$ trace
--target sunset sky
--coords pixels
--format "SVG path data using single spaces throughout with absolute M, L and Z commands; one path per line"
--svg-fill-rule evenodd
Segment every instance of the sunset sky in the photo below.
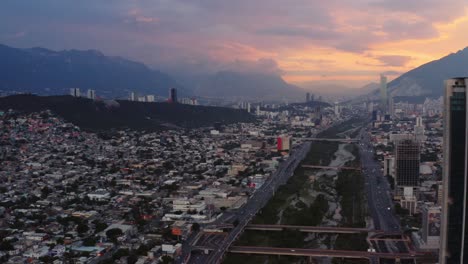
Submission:
M 26 48 L 39 46 L 56 50 L 67 49 L 97 49 L 108 55 L 117 55 L 146 63 L 150 66 L 164 71 L 196 74 L 224 70 L 263 72 L 280 74 L 289 82 L 306 87 L 311 83 L 327 82 L 356 87 L 377 80 L 379 73 L 385 72 L 392 78 L 410 69 L 468 46 L 468 0 L 277 0 L 40 0 L 2 0 L 0 4 L 0 44 Z

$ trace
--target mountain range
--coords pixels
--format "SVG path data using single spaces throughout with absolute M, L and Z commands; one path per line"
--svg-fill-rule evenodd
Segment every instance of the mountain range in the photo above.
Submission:
M 301 89 L 284 81 L 280 76 L 270 74 L 256 73 L 244 73 L 229 71 L 221 71 L 216 73 L 197 77 L 192 79 L 186 85 L 191 88 L 194 94 L 201 95 L 206 97 L 233 98 L 244 99 L 261 98 L 265 100 L 281 99 L 285 98 L 294 99 L 304 98 L 305 94 L 304 90 Z
M 0 91 L 30 92 L 44 95 L 51 94 L 68 94 L 71 87 L 78 87 L 84 91 L 88 89 L 95 89 L 99 95 L 112 98 L 119 97 L 128 97 L 129 91 L 136 91 L 147 94 L 167 95 L 170 87 L 181 88 L 179 84 L 167 74 L 151 69 L 143 64 L 118 57 L 105 56 L 101 52 L 93 50 L 80 51 L 76 50 L 53 51 L 42 48 L 20 49 L 0 45 Z
M 261 74 L 224 71 L 192 78 L 183 85 L 168 74 L 152 69 L 141 63 L 118 57 L 106 56 L 97 50 L 72 50 L 54 51 L 42 48 L 21 49 L 0 45 L 0 93 L 10 94 L 15 92 L 20 93 L 26 92 L 43 95 L 69 94 L 69 88 L 76 87 L 81 88 L 83 92 L 90 88 L 96 90 L 98 95 L 108 98 L 127 98 L 130 92 L 136 92 L 140 94 L 152 94 L 167 97 L 169 88 L 178 88 L 180 97 L 194 95 L 209 97 L 268 98 L 279 99 L 285 96 L 289 98 L 293 95 L 299 96 L 303 94 L 298 87 L 288 84 L 280 76 Z
M 203 97 L 274 100 L 283 99 L 303 99 L 307 90 L 298 87 L 287 83 L 279 76 L 270 74 L 223 71 L 190 78 L 175 78 L 163 72 L 152 69 L 144 64 L 119 57 L 106 56 L 97 50 L 72 50 L 54 51 L 42 48 L 21 49 L 0 45 L 0 94 L 21 93 L 28 92 L 41 95 L 68 94 L 69 88 L 77 87 L 83 90 L 92 89 L 96 90 L 98 95 L 107 98 L 126 98 L 131 91 L 143 94 L 152 94 L 167 97 L 169 88 L 178 88 L 180 97 L 194 95 Z M 403 74 L 389 83 L 389 91 L 394 96 L 424 96 L 437 97 L 442 95 L 443 81 L 449 78 L 468 75 L 468 47 L 442 58 L 420 66 Z M 326 84 L 319 87 L 314 90 L 329 92 L 335 90 L 341 91 L 333 95 L 358 96 L 364 94 L 370 94 L 376 96 L 377 92 L 369 92 L 378 88 L 377 84 L 370 84 L 360 89 L 348 89 Z M 310 92 L 314 92 L 310 85 Z
M 443 94 L 443 84 L 444 80 L 455 77 L 459 77 L 468 76 L 468 47 L 455 53 L 450 54 L 440 59 L 429 62 L 405 73 L 388 84 L 389 90 L 390 93 L 395 96 L 419 96 L 438 97 Z

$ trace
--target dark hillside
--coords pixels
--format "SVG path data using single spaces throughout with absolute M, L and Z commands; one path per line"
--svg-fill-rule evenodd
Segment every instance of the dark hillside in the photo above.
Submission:
M 256 121 L 254 117 L 245 111 L 241 110 L 219 107 L 195 106 L 180 104 L 156 103 L 148 103 L 127 101 L 123 100 L 95 101 L 83 98 L 77 98 L 69 96 L 52 96 L 44 97 L 32 95 L 15 95 L 0 98 L 0 110 L 5 111 L 9 109 L 26 112 L 35 112 L 49 109 L 58 115 L 84 129 L 93 130 L 99 130 L 117 128 L 129 128 L 139 130 L 157 130 L 176 126 L 186 128 L 192 128 L 212 125 L 216 122 L 227 124 L 239 122 L 251 122 Z

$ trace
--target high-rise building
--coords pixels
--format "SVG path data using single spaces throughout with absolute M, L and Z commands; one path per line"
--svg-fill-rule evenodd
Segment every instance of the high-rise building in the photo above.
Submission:
M 89 89 L 87 91 L 87 98 L 90 99 L 95 100 L 96 98 L 96 94 L 95 90 Z
M 177 99 L 177 89 L 175 88 L 171 88 L 169 92 L 169 102 L 173 103 L 177 103 L 178 102 Z
M 146 102 L 155 102 L 155 96 L 153 95 L 146 95 Z
M 384 176 L 388 176 L 395 177 L 394 164 L 395 161 L 394 157 L 388 156 L 387 155 L 384 159 Z
M 444 130 L 443 153 L 444 160 L 443 173 L 443 192 L 441 246 L 439 253 L 440 258 L 438 262 L 442 264 L 463 263 L 468 263 L 468 238 L 467 227 L 468 218 L 467 211 L 468 199 L 467 186 L 468 182 L 467 177 L 467 136 L 466 132 L 467 116 L 467 99 L 466 95 L 467 91 L 468 78 L 453 78 L 445 81 L 444 102 Z
M 381 103 L 380 108 L 381 106 L 381 111 L 385 113 L 389 110 L 387 109 L 388 99 L 387 82 L 387 78 L 385 75 L 381 74 L 380 79 L 380 99 Z
M 392 118 L 395 114 L 395 105 L 393 96 L 390 96 L 388 100 L 389 105 L 388 106 L 388 112 Z
M 408 139 L 404 139 L 396 142 L 395 155 L 395 165 L 396 185 L 399 187 L 415 187 L 419 186 L 419 178 L 420 156 L 420 148 L 419 144 L 416 140 Z
M 373 113 L 374 109 L 374 103 L 372 102 L 371 101 L 368 105 L 368 111 L 369 113 Z
M 310 93 L 306 93 L 306 102 L 312 101 L 310 99 Z
M 441 225 L 441 207 L 432 205 L 425 205 L 422 209 L 422 238 L 425 244 L 425 248 L 430 249 L 437 249 L 440 243 Z
M 414 127 L 414 131 L 416 139 L 421 142 L 425 140 L 425 134 L 424 136 L 425 130 L 423 122 L 422 117 L 418 116 L 416 119 L 416 123 Z
M 338 103 L 339 102 L 335 102 L 334 106 L 334 110 L 335 116 L 339 117 L 340 115 L 340 107 Z
M 136 101 L 136 96 L 134 92 L 131 92 L 130 95 L 130 101 Z
M 280 151 L 285 151 L 290 150 L 291 144 L 291 142 L 292 138 L 288 136 L 281 136 L 277 138 L 277 150 Z
M 70 88 L 70 95 L 74 97 L 79 97 L 81 96 L 80 91 L 80 89 L 78 88 Z

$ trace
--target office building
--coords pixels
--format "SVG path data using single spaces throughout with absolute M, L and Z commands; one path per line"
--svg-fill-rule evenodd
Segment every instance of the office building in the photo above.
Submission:
M 386 76 L 382 74 L 380 77 L 380 104 L 381 110 L 384 114 L 385 113 L 389 110 L 387 108 L 388 100 L 387 82 L 387 78 Z
M 277 150 L 280 151 L 286 151 L 290 150 L 291 144 L 291 142 L 292 138 L 288 136 L 281 136 L 277 138 Z
M 335 102 L 334 106 L 334 110 L 335 116 L 339 117 L 340 115 L 340 107 L 338 103 L 339 102 Z
M 416 123 L 414 127 L 414 131 L 416 139 L 416 140 L 421 141 L 419 142 L 425 141 L 425 134 L 424 136 L 425 130 L 423 122 L 422 117 L 418 116 L 416 119 Z
M 80 91 L 80 89 L 78 88 L 70 88 L 70 95 L 74 97 L 79 97 L 81 96 Z
M 96 98 L 96 94 L 95 90 L 88 89 L 87 92 L 87 98 L 90 99 L 95 100 Z
M 408 214 L 411 216 L 415 214 L 416 212 L 417 200 L 412 187 L 404 187 L 402 188 L 403 192 L 403 195 L 400 200 L 400 203 L 401 207 L 407 210 L 408 210 Z
M 310 100 L 310 93 L 306 93 L 306 102 L 309 102 Z
M 175 103 L 179 102 L 177 100 L 177 89 L 175 88 L 171 88 L 169 92 L 169 102 L 171 103 Z
M 130 101 L 136 101 L 136 96 L 134 92 L 131 92 L 130 95 Z
M 441 227 L 441 207 L 428 204 L 422 207 L 422 238 L 424 242 L 425 249 L 435 249 L 439 248 L 440 241 Z
M 394 166 L 395 161 L 394 157 L 386 156 L 384 159 L 384 173 L 383 171 L 384 176 L 390 176 L 394 178 L 395 177 L 395 173 Z
M 374 103 L 372 102 L 371 101 L 368 105 L 368 111 L 369 113 L 373 113 L 374 109 Z
M 467 215 L 467 175 L 467 142 L 466 125 L 467 114 L 466 103 L 467 105 L 466 93 L 468 78 L 453 78 L 445 81 L 444 102 L 444 128 L 443 155 L 444 159 L 443 172 L 443 192 L 441 246 L 439 253 L 440 258 L 438 263 L 445 264 L 451 264 L 468 263 L 468 239 L 466 231 L 468 218 Z
M 420 147 L 418 142 L 414 140 L 410 139 L 406 139 L 395 142 L 395 165 L 396 185 L 399 187 L 415 187 L 419 186 L 419 178 L 420 156 Z
M 155 96 L 153 95 L 146 95 L 146 102 L 155 102 Z
M 388 108 L 388 112 L 391 117 L 393 117 L 395 114 L 395 105 L 393 96 L 390 96 L 388 102 L 389 103 Z

